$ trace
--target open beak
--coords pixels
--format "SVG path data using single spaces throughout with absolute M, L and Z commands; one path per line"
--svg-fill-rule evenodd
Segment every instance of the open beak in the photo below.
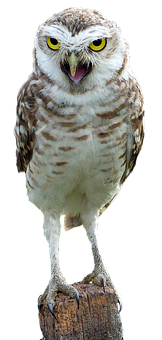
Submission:
M 77 68 L 77 63 L 78 65 L 77 60 L 77 59 L 74 53 L 74 51 L 69 58 L 69 63 L 71 76 L 74 77 L 75 77 L 76 72 Z
M 76 89 L 77 89 L 80 84 L 80 83 L 92 70 L 92 65 L 91 63 L 88 65 L 85 63 L 78 62 L 76 55 L 75 55 L 73 51 L 68 59 L 68 62 L 62 63 L 61 64 L 61 70 L 65 73 L 63 74 L 67 75 L 75 90 Z

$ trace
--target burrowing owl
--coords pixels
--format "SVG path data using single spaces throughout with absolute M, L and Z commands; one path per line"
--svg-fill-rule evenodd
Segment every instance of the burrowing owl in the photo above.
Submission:
M 26 172 L 26 183 L 29 200 L 39 208 L 44 214 L 44 232 L 49 243 L 51 263 L 51 278 L 43 296 L 39 300 L 39 310 L 44 297 L 52 314 L 54 315 L 54 299 L 58 291 L 65 292 L 76 299 L 79 305 L 79 298 L 77 290 L 66 282 L 61 272 L 59 265 L 60 216 L 65 214 L 65 228 L 69 229 L 83 224 L 92 247 L 92 251 L 94 259 L 94 270 L 83 279 L 87 282 L 92 281 L 98 285 L 107 285 L 114 289 L 112 282 L 103 264 L 98 248 L 96 236 L 96 228 L 99 215 L 107 208 L 119 191 L 124 181 L 133 169 L 143 141 L 143 99 L 140 88 L 129 67 L 128 45 L 122 36 L 118 26 L 95 10 L 71 8 L 54 15 L 39 27 L 35 41 L 34 56 L 34 68 L 33 72 L 18 94 L 17 119 L 15 130 L 17 146 L 17 170 Z

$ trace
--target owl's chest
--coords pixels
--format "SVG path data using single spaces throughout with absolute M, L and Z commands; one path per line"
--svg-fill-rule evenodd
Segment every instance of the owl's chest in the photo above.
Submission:
M 42 171 L 46 176 L 46 178 L 55 178 L 57 175 L 57 180 L 72 177 L 80 178 L 100 176 L 101 178 L 106 177 L 113 177 L 118 178 L 123 171 L 121 165 L 126 161 L 124 156 L 126 145 L 126 124 L 120 124 L 120 129 L 116 120 L 101 119 L 97 114 L 96 108 L 81 106 L 68 109 L 60 110 L 55 115 L 47 116 L 46 112 L 42 110 L 41 113 L 42 116 L 38 123 L 36 135 L 36 141 L 33 154 L 33 161 L 37 168 L 41 167 Z

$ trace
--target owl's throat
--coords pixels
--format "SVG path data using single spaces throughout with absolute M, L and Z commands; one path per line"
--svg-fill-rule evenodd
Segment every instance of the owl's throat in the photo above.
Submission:
M 63 65 L 61 62 L 61 69 L 63 73 L 67 76 L 75 89 L 79 86 L 82 80 L 88 75 L 89 75 L 92 70 L 92 64 L 91 62 L 88 66 L 86 63 L 82 64 L 83 63 L 78 63 L 75 69 L 75 73 L 74 71 L 72 76 L 70 65 L 66 62 Z

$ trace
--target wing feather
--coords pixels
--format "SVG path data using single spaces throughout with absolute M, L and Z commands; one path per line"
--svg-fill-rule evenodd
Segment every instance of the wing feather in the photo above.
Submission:
M 33 89 L 31 85 L 36 78 L 33 73 L 28 80 L 22 87 L 19 92 L 17 100 L 17 110 L 16 123 L 14 131 L 16 139 L 16 144 L 17 148 L 16 152 L 17 166 L 18 172 L 26 172 L 29 163 L 32 157 L 36 126 L 37 121 L 36 118 L 37 105 Z
M 130 151 L 127 151 L 127 156 L 126 167 L 123 175 L 121 179 L 120 184 L 123 184 L 126 179 L 133 170 L 135 166 L 137 158 L 142 147 L 144 136 L 144 111 L 142 111 L 137 115 L 138 114 L 133 114 L 131 117 L 130 123 L 131 129 L 130 128 L 131 138 L 131 144 L 129 139 L 128 137 L 127 145 L 127 149 Z

